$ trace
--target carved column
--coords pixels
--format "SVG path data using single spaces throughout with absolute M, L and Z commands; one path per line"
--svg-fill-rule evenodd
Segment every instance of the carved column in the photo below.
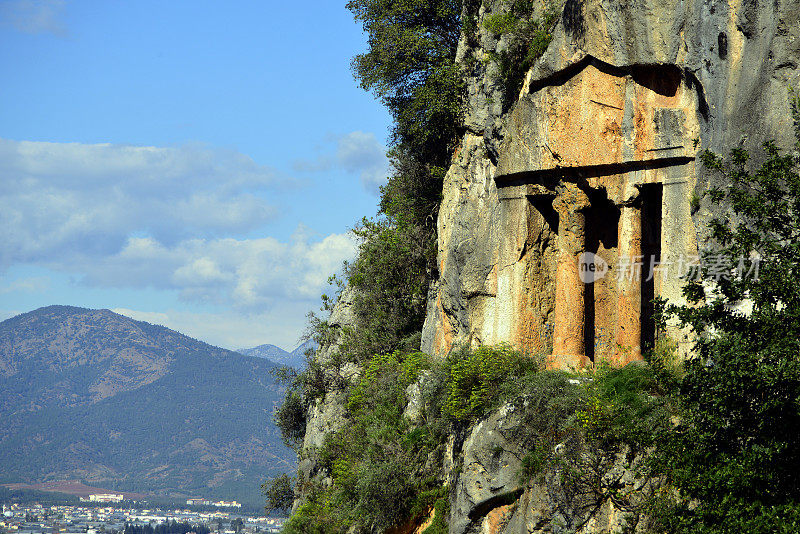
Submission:
M 642 334 L 641 313 L 642 307 L 641 296 L 643 269 L 642 246 L 642 223 L 640 202 L 637 198 L 636 201 L 623 206 L 618 231 L 618 304 L 615 353 L 613 357 L 615 365 L 623 366 L 632 361 L 641 360 L 641 340 Z
M 556 275 L 555 314 L 553 336 L 553 357 L 548 363 L 549 367 L 580 369 L 590 364 L 585 354 L 585 287 L 579 276 L 578 258 L 585 250 L 585 216 L 583 211 L 589 204 L 588 197 L 576 185 L 568 183 L 558 188 L 558 193 L 553 202 L 553 207 L 559 216 L 558 238 L 559 252 Z

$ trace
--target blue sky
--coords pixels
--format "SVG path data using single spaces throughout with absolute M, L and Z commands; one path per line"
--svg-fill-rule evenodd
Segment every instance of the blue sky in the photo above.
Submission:
M 347 231 L 364 215 L 375 214 L 378 188 L 389 170 L 384 151 L 391 118 L 374 97 L 359 88 L 349 69 L 350 57 L 365 49 L 365 37 L 342 2 L 192 1 L 0 0 L 0 283 L 0 320 L 52 303 L 109 309 L 169 327 L 228 349 L 270 343 L 292 349 L 304 329 L 306 312 L 317 309 L 329 275 L 354 254 L 355 243 Z

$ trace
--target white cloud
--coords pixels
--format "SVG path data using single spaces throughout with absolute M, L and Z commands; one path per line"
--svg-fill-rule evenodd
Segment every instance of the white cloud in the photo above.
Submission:
M 167 246 L 149 237 L 131 237 L 119 253 L 108 256 L 100 262 L 80 266 L 85 274 L 84 283 L 95 286 L 168 289 L 179 291 L 182 300 L 230 306 L 240 310 L 262 310 L 287 300 L 314 302 L 327 286 L 327 278 L 339 269 L 343 261 L 351 259 L 355 253 L 356 243 L 350 234 L 334 234 L 313 242 L 302 232 L 296 232 L 291 242 L 283 243 L 271 237 L 256 239 L 194 239 L 182 241 L 172 246 Z
M 274 217 L 275 209 L 265 198 L 271 189 L 282 185 L 275 172 L 238 153 L 196 145 L 168 148 L 102 144 L 23 142 L 0 139 L 0 237 L 0 270 L 18 262 L 38 262 L 71 256 L 102 258 L 121 249 L 131 234 L 151 235 L 161 243 L 170 245 L 191 237 L 210 238 L 253 231 Z
M 385 183 L 390 171 L 389 162 L 386 156 L 386 148 L 379 143 L 373 134 L 358 131 L 348 134 L 339 139 L 337 150 L 337 159 L 346 170 L 360 175 L 363 185 L 367 190 L 377 193 L 380 186 Z
M 220 313 L 193 314 L 154 310 L 134 312 L 142 318 L 227 347 L 239 347 L 280 340 L 290 347 L 305 323 L 305 313 L 315 307 L 321 293 L 328 289 L 327 278 L 355 255 L 357 244 L 351 234 L 316 235 L 301 225 L 291 238 L 280 240 L 273 237 L 253 238 L 273 215 L 274 209 L 266 199 L 288 183 L 270 169 L 259 165 L 243 154 L 200 146 L 185 146 L 169 148 L 100 144 L 24 142 L 0 140 L 0 273 L 12 266 L 30 266 L 71 275 L 82 285 L 97 288 L 161 290 L 190 304 L 201 303 Z M 0 294 L 42 290 L 46 281 L 29 278 L 0 289 Z
M 344 135 L 331 137 L 331 141 L 335 144 L 334 154 L 319 154 L 316 159 L 295 161 L 294 166 L 295 170 L 303 172 L 324 172 L 336 168 L 340 168 L 348 172 L 359 176 L 363 187 L 372 193 L 377 194 L 381 185 L 385 184 L 390 172 L 390 165 L 386 153 L 386 147 L 379 143 L 374 134 L 360 131 L 355 131 Z
M 65 37 L 68 33 L 61 19 L 65 4 L 64 0 L 6 0 L 0 3 L 0 19 L 4 24 L 12 26 L 19 31 L 32 34 L 49 33 L 59 37 Z

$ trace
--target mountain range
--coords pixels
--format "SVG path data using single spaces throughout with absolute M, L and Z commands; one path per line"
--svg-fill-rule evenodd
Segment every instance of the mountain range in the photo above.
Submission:
M 255 347 L 247 349 L 239 349 L 238 352 L 245 355 L 268 359 L 278 364 L 295 368 L 300 369 L 304 368 L 306 364 L 306 352 L 316 350 L 318 345 L 312 339 L 303 343 L 290 352 L 271 344 L 265 344 Z
M 0 325 L 0 482 L 38 482 L 77 479 L 91 485 L 162 496 L 203 496 L 230 499 L 253 505 L 262 501 L 258 488 L 265 478 L 293 469 L 295 454 L 283 444 L 271 418 L 274 410 L 283 398 L 284 389 L 269 373 L 277 365 L 271 361 L 215 347 L 166 328 L 139 321 L 105 310 L 94 310 L 64 306 L 50 306 L 9 318 Z

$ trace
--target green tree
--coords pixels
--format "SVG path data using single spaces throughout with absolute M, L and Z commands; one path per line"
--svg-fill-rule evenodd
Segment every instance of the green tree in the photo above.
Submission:
M 296 451 L 301 447 L 305 435 L 307 406 L 305 403 L 301 392 L 295 387 L 290 386 L 287 392 L 283 402 L 274 413 L 273 418 L 276 425 L 281 432 L 282 439 L 286 445 Z
M 462 103 L 463 80 L 455 59 L 461 28 L 461 2 L 456 0 L 351 0 L 347 5 L 368 36 L 368 50 L 354 58 L 352 64 L 354 74 L 364 89 L 371 91 L 385 104 L 394 117 L 390 153 L 393 170 L 382 190 L 379 215 L 373 219 L 364 219 L 354 232 L 361 242 L 357 259 L 345 267 L 341 284 L 355 287 L 354 306 L 357 326 L 344 333 L 340 355 L 345 359 L 362 363 L 375 354 L 418 348 L 429 284 L 435 273 L 435 224 L 443 180 L 458 136 Z M 314 336 L 322 345 L 329 341 L 326 322 L 312 316 L 311 325 Z
M 697 334 L 696 356 L 686 362 L 679 395 L 682 411 L 679 423 L 661 438 L 656 466 L 679 491 L 680 499 L 660 515 L 665 529 L 673 532 L 734 533 L 800 532 L 800 396 L 800 199 L 800 178 L 796 159 L 767 142 L 762 163 L 750 171 L 748 153 L 737 148 L 727 162 L 707 151 L 702 158 L 706 167 L 723 175 L 726 188 L 709 190 L 709 200 L 718 206 L 721 214 L 710 222 L 711 239 L 699 278 L 688 283 L 684 291 L 690 305 L 668 307 L 667 314 L 679 319 Z M 748 312 L 740 311 L 743 306 L 753 308 Z
M 508 10 L 495 13 L 485 18 L 482 26 L 496 35 L 508 35 L 508 47 L 499 53 L 491 52 L 489 57 L 498 64 L 503 91 L 503 106 L 506 110 L 516 101 L 527 72 L 548 47 L 552 39 L 552 33 L 561 15 L 561 2 L 554 0 L 542 2 L 534 0 L 517 0 L 504 5 Z
M 363 89 L 376 93 L 395 118 L 394 141 L 412 151 L 418 161 L 441 166 L 447 166 L 447 155 L 440 150 L 453 142 L 458 124 L 461 94 L 461 78 L 455 63 L 455 55 L 461 30 L 460 16 L 462 7 L 460 0 L 352 0 L 346 4 L 368 36 L 368 50 L 353 59 L 351 66 Z
M 345 268 L 344 274 L 350 285 L 357 289 L 353 309 L 358 319 L 356 328 L 346 331 L 343 337 L 341 351 L 347 355 L 347 359 L 364 363 L 376 354 L 389 353 L 398 348 L 411 351 L 419 348 L 419 335 L 424 320 L 428 283 L 428 264 L 433 252 L 431 248 L 432 237 L 425 228 L 396 219 L 383 218 L 371 220 L 365 218 L 354 233 L 362 239 L 357 259 Z
M 265 482 L 261 487 L 262 493 L 266 498 L 265 510 L 267 514 L 276 513 L 286 513 L 291 510 L 294 498 L 294 478 L 282 473 L 281 475 Z

